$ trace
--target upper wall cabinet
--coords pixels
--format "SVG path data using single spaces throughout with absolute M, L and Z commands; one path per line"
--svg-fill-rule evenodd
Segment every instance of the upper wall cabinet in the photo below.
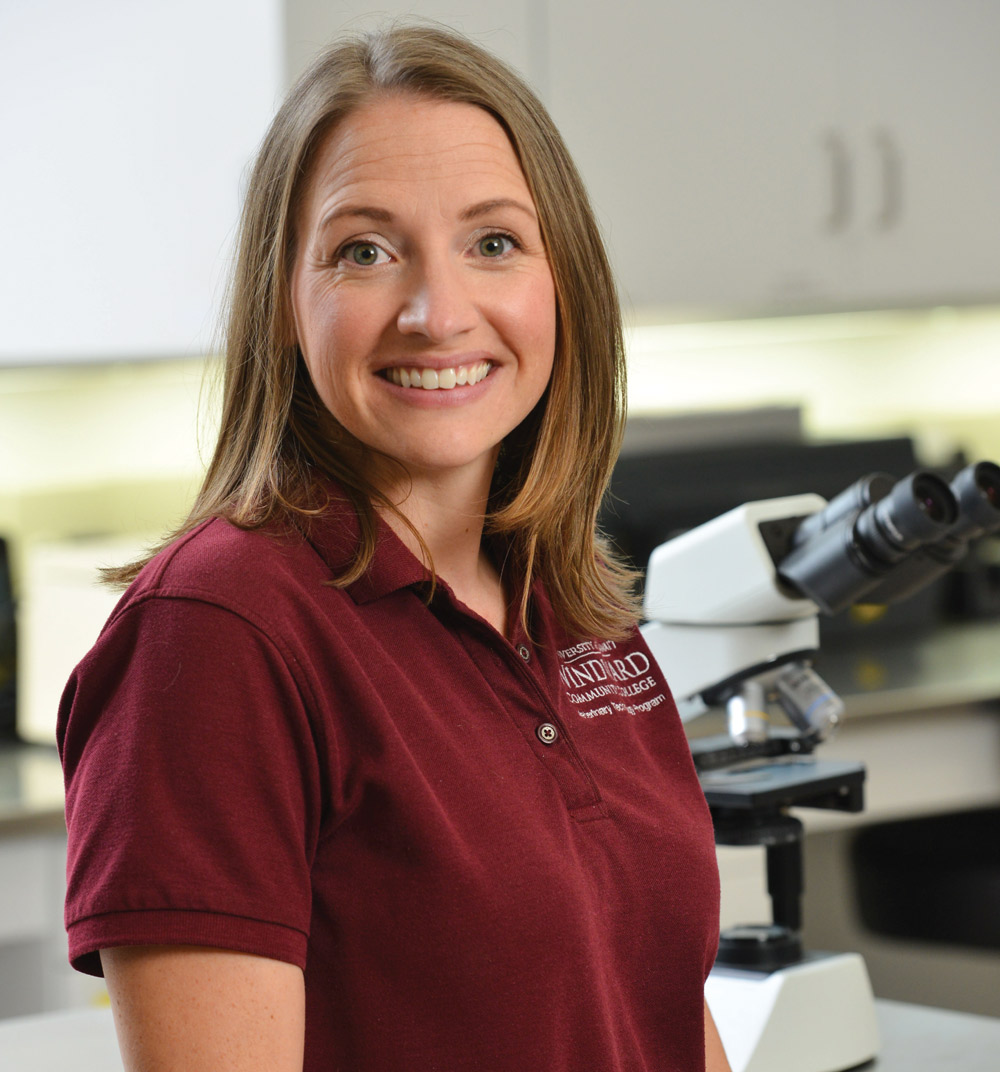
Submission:
M 821 138 L 821 121 L 834 107 L 834 74 L 837 62 L 823 5 L 786 0 L 756 0 L 751 4 L 711 0 L 696 3 L 620 4 L 612 12 L 599 0 L 551 0 L 549 104 L 588 185 L 627 297 L 637 306 L 755 305 L 813 287 L 829 288 L 838 271 L 835 262 L 809 259 L 797 236 L 821 237 L 831 208 L 822 204 L 828 164 Z
M 3 207 L 0 229 L 0 364 L 204 353 L 210 349 L 237 219 L 241 179 L 271 115 L 281 88 L 281 33 L 279 0 L 86 0 L 35 0 L 0 4 L 0 203 Z
M 1000 5 L 977 0 L 828 0 L 805 4 L 797 0 L 710 0 L 607 6 L 600 0 L 548 0 L 548 100 L 586 179 L 606 231 L 625 294 L 634 306 L 743 311 L 821 308 L 1000 298 L 1000 213 L 995 209 L 1000 170 L 1000 61 Z
M 284 88 L 331 36 L 375 19 L 412 14 L 439 20 L 471 34 L 524 72 L 549 105 L 588 183 L 627 298 L 637 307 L 736 313 L 1000 298 L 1000 121 L 1000 4 L 982 0 L 624 0 L 616 5 L 597 0 L 343 0 L 34 0 L 0 4 L 0 243 L 0 364 L 177 355 L 209 351 L 223 294 L 245 170 Z
M 836 6 L 852 44 L 843 78 L 845 106 L 840 128 L 847 168 L 845 184 L 850 194 L 841 235 L 854 244 L 842 300 L 850 304 L 871 299 L 885 304 L 954 299 L 998 301 L 1000 290 L 1000 4 L 989 0 L 896 0 L 872 4 L 871 0 L 851 0 Z

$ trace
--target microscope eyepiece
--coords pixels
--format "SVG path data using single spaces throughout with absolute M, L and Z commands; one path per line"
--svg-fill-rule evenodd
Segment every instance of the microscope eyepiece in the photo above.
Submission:
M 885 493 L 884 484 L 875 486 L 875 501 L 854 513 L 848 512 L 837 521 L 799 544 L 777 567 L 781 579 L 814 601 L 828 614 L 838 613 L 875 587 L 890 569 L 926 543 L 940 540 L 957 521 L 960 507 L 946 481 L 929 472 L 919 471 L 897 482 Z
M 964 558 L 970 541 L 990 532 L 1000 530 L 1000 467 L 991 462 L 984 461 L 967 466 L 951 481 L 950 490 L 957 506 L 957 517 L 943 533 L 920 545 L 896 563 L 875 587 L 864 593 L 864 602 L 881 603 L 894 603 L 907 598 L 948 571 Z M 929 516 L 941 514 L 940 503 L 933 497 L 936 489 L 921 482 L 919 489 L 915 486 L 914 493 L 920 500 L 919 505 Z
M 961 520 L 954 534 L 967 539 L 1000 528 L 1000 466 L 988 461 L 982 461 L 965 467 L 954 479 L 951 486 L 960 506 Z
M 887 496 L 858 515 L 855 529 L 862 551 L 887 564 L 897 561 L 906 553 L 926 542 L 941 538 L 958 518 L 958 504 L 951 490 L 943 479 L 925 471 L 918 471 L 898 482 Z
M 888 496 L 896 483 L 895 478 L 884 472 L 875 472 L 860 478 L 833 498 L 822 510 L 804 519 L 799 525 L 793 537 L 793 546 L 797 547 L 809 542 L 821 533 L 846 517 L 856 516 L 858 512 Z
M 939 479 L 928 474 L 921 474 L 914 480 L 913 487 L 914 498 L 919 508 L 937 524 L 955 521 L 957 514 L 953 497 L 947 489 L 942 493 L 942 483 Z

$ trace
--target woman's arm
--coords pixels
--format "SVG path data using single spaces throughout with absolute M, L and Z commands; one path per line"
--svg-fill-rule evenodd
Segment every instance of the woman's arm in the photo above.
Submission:
M 304 1040 L 304 973 L 296 965 L 261 957 L 218 949 L 182 946 L 140 946 L 103 949 L 101 954 L 125 1070 L 135 1072 L 302 1072 Z
M 731 1072 L 731 1067 L 726 1056 L 723 1046 L 708 1005 L 706 1000 L 705 1005 L 705 1039 L 706 1061 L 706 1072 Z

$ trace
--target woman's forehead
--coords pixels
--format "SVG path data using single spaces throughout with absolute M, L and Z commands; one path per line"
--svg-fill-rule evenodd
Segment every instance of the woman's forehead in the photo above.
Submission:
M 472 201 L 481 196 L 500 197 L 516 195 L 532 203 L 521 167 L 504 129 L 490 113 L 472 104 L 405 95 L 372 99 L 354 111 L 323 138 L 310 170 L 304 205 L 308 214 L 328 211 L 328 202 L 368 195 L 393 196 L 427 192 L 428 188 L 448 188 L 456 194 L 467 188 Z

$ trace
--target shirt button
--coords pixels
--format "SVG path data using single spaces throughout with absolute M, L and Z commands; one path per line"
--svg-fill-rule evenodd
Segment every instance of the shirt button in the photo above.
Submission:
M 520 644 L 517 649 L 519 655 L 525 662 L 529 662 L 531 654 L 529 649 L 525 644 Z
M 536 730 L 536 735 L 541 742 L 546 745 L 553 745 L 558 738 L 558 730 L 556 726 L 550 723 L 541 723 Z

